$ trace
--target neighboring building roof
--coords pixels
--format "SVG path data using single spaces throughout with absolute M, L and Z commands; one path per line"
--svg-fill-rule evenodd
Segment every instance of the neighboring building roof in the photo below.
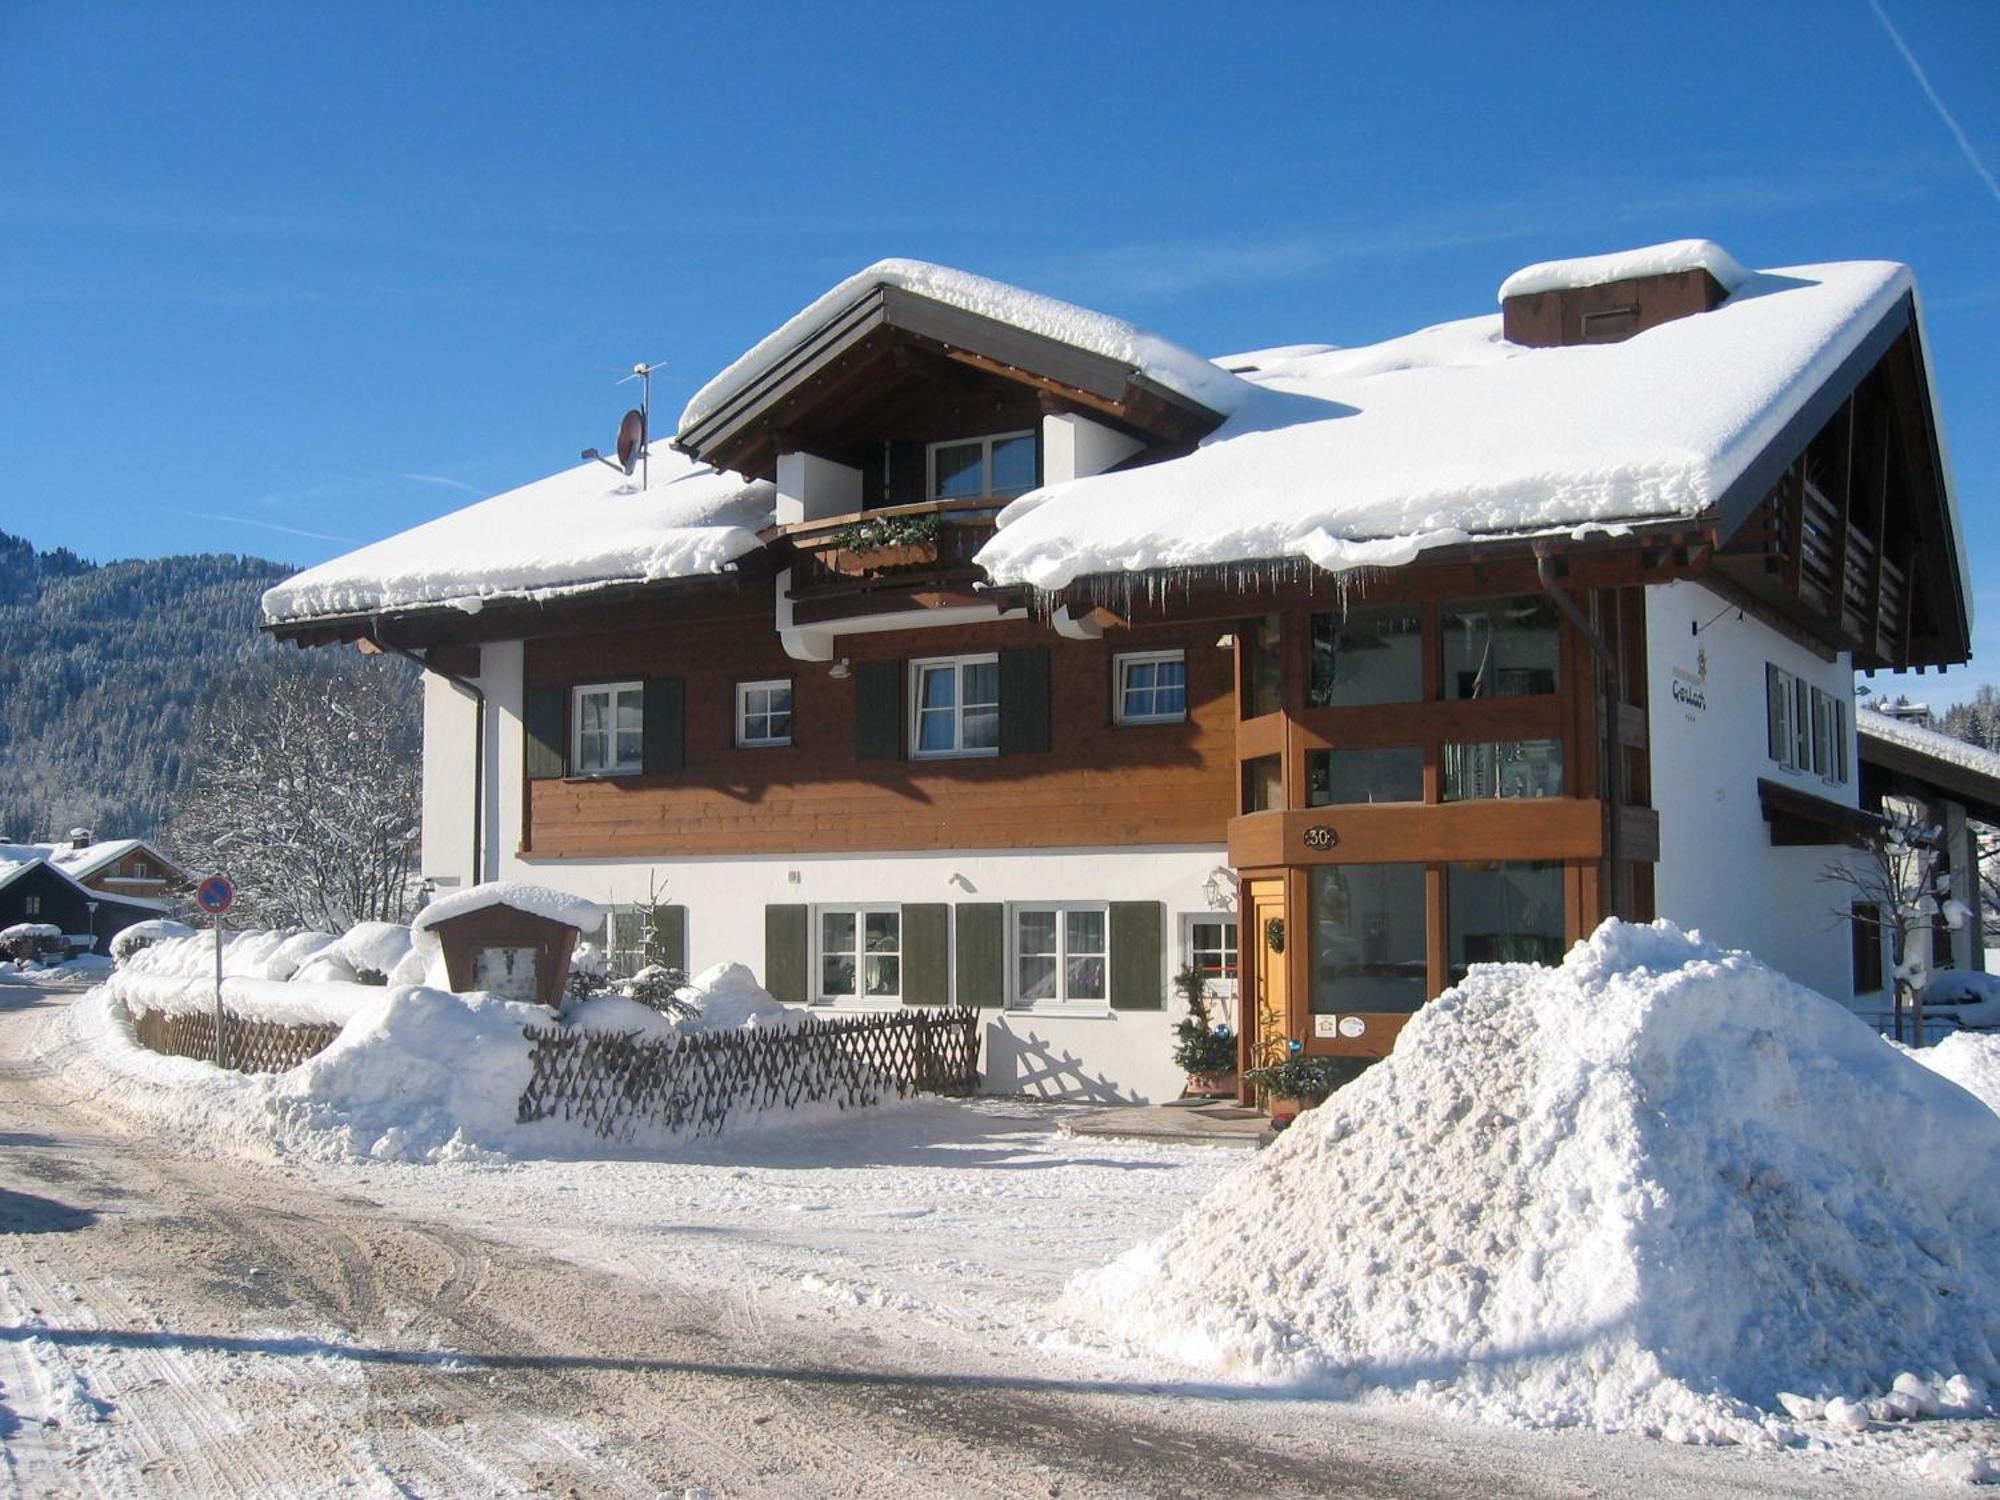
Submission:
M 914 260 L 881 260 L 835 286 L 764 338 L 695 393 L 682 414 L 678 430 L 684 434 L 708 420 L 763 373 L 851 304 L 879 287 L 891 286 L 1131 367 L 1154 382 L 1220 415 L 1227 415 L 1247 394 L 1241 383 L 1203 357 L 1124 320 L 960 270 Z
M 547 598 L 607 586 L 714 574 L 762 546 L 756 533 L 774 519 L 774 487 L 712 470 L 654 442 L 648 457 L 650 487 L 641 491 L 639 473 L 627 478 L 593 461 L 478 503 L 316 566 L 266 591 L 261 604 L 267 624 L 421 607 L 446 607 L 475 613 L 491 600 Z
M 0 843 L 0 884 L 5 882 L 7 866 L 42 860 L 54 866 L 79 883 L 134 851 L 143 850 L 172 874 L 185 878 L 186 871 L 145 839 L 129 838 L 93 842 L 77 850 L 68 842 L 33 844 Z
M 1049 486 L 1016 500 L 977 559 L 996 580 L 1055 590 L 1085 575 L 1299 557 L 1330 570 L 1404 563 L 1426 548 L 1479 539 L 1696 518 L 1719 499 L 1912 291 L 1911 273 L 1898 264 L 1863 261 L 1752 274 L 1714 311 L 1678 319 L 1614 343 L 1529 350 L 1503 341 L 1498 314 L 1445 324 L 1362 349 L 1252 354 L 1221 361 L 1261 389 L 1186 458 Z
M 1950 735 L 1868 708 L 1858 708 L 1855 717 L 1861 761 L 1937 788 L 1966 806 L 1976 819 L 1991 822 L 2000 821 L 2000 754 L 1971 744 Z
M 87 900 L 154 910 L 167 910 L 169 903 L 155 899 L 104 892 L 84 885 L 80 878 L 45 856 L 40 846 L 0 844 L 0 888 L 4 888 L 38 868 L 44 868 L 54 877 L 75 889 Z

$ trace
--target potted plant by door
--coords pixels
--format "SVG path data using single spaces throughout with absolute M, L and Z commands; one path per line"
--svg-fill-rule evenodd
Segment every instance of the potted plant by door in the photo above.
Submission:
M 1274 1129 L 1285 1129 L 1305 1110 L 1324 1102 L 1343 1080 L 1336 1059 L 1310 1058 L 1295 1052 L 1282 1062 L 1248 1070 L 1243 1077 L 1262 1092 Z
M 1174 1061 L 1188 1074 L 1182 1097 L 1231 1097 L 1237 1092 L 1237 1038 L 1232 1027 L 1214 1022 L 1210 1011 L 1207 979 L 1192 963 L 1175 975 L 1174 986 L 1186 1003 L 1188 1014 L 1175 1025 Z

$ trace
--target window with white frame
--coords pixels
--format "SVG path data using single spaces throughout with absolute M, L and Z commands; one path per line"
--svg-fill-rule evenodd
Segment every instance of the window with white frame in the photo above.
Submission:
M 1830 784 L 1845 785 L 1850 777 L 1851 705 L 1838 696 L 1814 687 L 1803 679 L 1772 664 L 1767 664 L 1767 732 L 1769 757 L 1788 770 L 1817 776 Z
M 911 664 L 911 751 L 917 757 L 996 755 L 999 741 L 999 675 L 997 654 L 918 660 Z
M 900 907 L 840 906 L 817 909 L 817 982 L 815 1000 L 820 1004 L 898 1003 L 901 995 L 901 954 Z
M 640 682 L 579 685 L 572 690 L 572 736 L 570 774 L 582 776 L 635 773 L 642 769 L 643 688 Z
M 787 679 L 738 683 L 736 691 L 736 744 L 740 747 L 784 746 L 791 744 L 792 708 L 792 682 Z
M 1038 435 L 1033 430 L 989 435 L 930 444 L 928 449 L 930 493 L 936 499 L 1003 498 L 1018 496 L 1036 485 Z
M 1014 1006 L 1028 1008 L 1069 1005 L 1097 1008 L 1108 1004 L 1108 908 L 1103 905 L 1050 904 L 1017 906 L 1014 913 Z
M 1121 724 L 1176 723 L 1186 719 L 1186 667 L 1184 651 L 1176 650 L 1119 654 L 1114 660 L 1117 700 L 1116 721 Z
M 1211 994 L 1222 998 L 1236 995 L 1239 963 L 1237 917 L 1231 914 L 1207 912 L 1187 914 L 1183 919 L 1183 951 L 1186 963 L 1197 970 L 1208 983 Z

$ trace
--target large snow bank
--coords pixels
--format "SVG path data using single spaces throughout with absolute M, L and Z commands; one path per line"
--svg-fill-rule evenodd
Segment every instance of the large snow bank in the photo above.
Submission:
M 1499 288 L 1498 299 L 1503 302 L 1513 297 L 1557 290 L 1579 289 L 1632 279 L 1678 273 L 1698 269 L 1706 270 L 1728 292 L 1732 292 L 1750 279 L 1750 273 L 1717 243 L 1704 239 L 1685 239 L 1595 256 L 1553 260 L 1524 267 L 1510 275 Z
M 835 316 L 879 286 L 892 286 L 1131 366 L 1158 383 L 1222 415 L 1234 410 L 1248 392 L 1244 384 L 1209 360 L 1121 319 L 964 271 L 916 260 L 884 259 L 839 283 L 760 341 L 696 392 L 679 418 L 682 433 L 712 415 L 777 360 Z
M 1189 1364 L 1238 1377 L 1407 1392 L 1495 1422 L 1640 1430 L 1692 1441 L 1758 1440 L 1788 1433 L 1780 1393 L 1813 1417 L 1827 1397 L 1885 1392 L 1900 1372 L 1915 1372 L 1932 1408 L 1969 1408 L 2000 1374 L 2000 1197 L 1992 1189 L 2000 1116 L 1882 1043 L 1847 1011 L 1742 953 L 1723 953 L 1663 922 L 1643 928 L 1611 922 L 1554 968 L 1485 966 L 1414 1016 L 1388 1059 L 1331 1098 L 1156 1241 L 1072 1282 L 1064 1306 L 1078 1320 Z
M 445 606 L 475 611 L 491 599 L 541 599 L 586 589 L 716 573 L 761 545 L 756 533 L 773 519 L 776 490 L 769 484 L 711 470 L 657 442 L 650 447 L 650 489 L 594 461 L 475 504 L 311 568 L 266 591 L 261 604 L 267 622 L 422 606 Z
M 1499 314 L 1440 325 L 1363 349 L 1279 349 L 1225 360 L 1261 389 L 1186 458 L 1051 485 L 1015 500 L 977 559 L 997 581 L 1057 590 L 1082 576 L 1296 557 L 1331 571 L 1405 563 L 1425 549 L 1478 536 L 1531 534 L 1693 516 L 1718 499 L 1913 285 L 1904 266 L 1858 261 L 1752 274 L 1721 306 L 1608 345 L 1528 350 L 1503 341 Z
M 426 933 L 444 921 L 495 905 L 506 905 L 589 933 L 603 924 L 604 908 L 589 900 L 555 888 L 519 882 L 486 882 L 436 900 L 422 910 L 413 924 L 413 932 Z
M 1906 1055 L 1982 1100 L 1991 1109 L 2000 1114 L 2000 1032 L 1960 1032 L 1947 1037 L 1932 1046 L 1907 1051 Z M 2000 1163 L 1994 1163 L 1995 1170 L 2000 1171 Z

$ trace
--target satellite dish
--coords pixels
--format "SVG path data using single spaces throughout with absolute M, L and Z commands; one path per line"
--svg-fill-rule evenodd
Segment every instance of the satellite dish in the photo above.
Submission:
M 618 461 L 627 476 L 633 473 L 646 446 L 647 434 L 645 413 L 638 409 L 631 409 L 625 414 L 620 424 L 616 449 Z

